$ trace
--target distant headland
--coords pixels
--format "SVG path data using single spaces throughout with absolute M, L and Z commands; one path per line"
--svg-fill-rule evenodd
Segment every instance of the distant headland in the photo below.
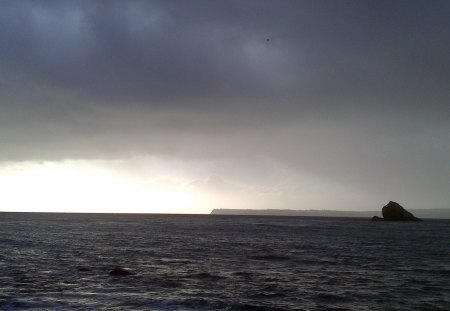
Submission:
M 327 210 L 304 210 L 282 209 L 213 209 L 210 214 L 215 215 L 233 215 L 278 216 L 302 216 L 325 217 L 354 217 L 371 218 L 372 216 L 380 214 L 380 210 L 364 211 L 349 211 Z M 450 208 L 448 209 L 412 209 L 410 210 L 416 217 L 426 219 L 450 219 Z

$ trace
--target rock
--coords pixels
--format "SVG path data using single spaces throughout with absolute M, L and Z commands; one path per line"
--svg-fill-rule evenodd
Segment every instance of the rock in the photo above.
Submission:
M 136 274 L 126 268 L 116 267 L 108 273 L 113 276 L 126 276 L 132 275 Z
M 84 267 L 78 267 L 78 271 L 81 272 L 89 272 L 92 270 L 90 268 Z
M 402 206 L 395 202 L 391 201 L 389 203 L 382 208 L 382 212 L 383 218 L 377 217 L 379 216 L 375 216 L 370 220 L 375 221 L 420 221 L 422 220 L 416 217 L 411 213 L 405 210 Z
M 415 217 L 413 214 L 405 210 L 402 206 L 395 202 L 391 201 L 389 203 L 382 208 L 382 212 L 383 218 L 387 220 L 398 221 L 420 221 L 420 219 Z
M 207 272 L 201 272 L 201 273 L 190 275 L 191 278 L 208 281 L 218 281 L 226 278 L 223 276 L 211 274 Z

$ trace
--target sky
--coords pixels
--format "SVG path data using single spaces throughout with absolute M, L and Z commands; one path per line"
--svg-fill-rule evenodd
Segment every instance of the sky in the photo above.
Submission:
M 407 208 L 450 208 L 450 36 L 450 1 L 263 1 L 0 1 L 0 211 L 209 213 L 213 208 L 378 210 L 390 200 L 397 201 Z

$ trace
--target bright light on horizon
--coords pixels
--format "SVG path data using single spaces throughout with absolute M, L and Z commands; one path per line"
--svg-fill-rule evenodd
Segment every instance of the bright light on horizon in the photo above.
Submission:
M 170 186 L 160 185 L 156 182 L 149 183 L 144 181 L 126 178 L 110 170 L 73 161 L 29 163 L 7 167 L 0 170 L 1 211 L 40 212 L 71 212 L 94 213 L 207 213 L 211 211 L 203 204 L 201 196 L 187 186 L 179 185 Z

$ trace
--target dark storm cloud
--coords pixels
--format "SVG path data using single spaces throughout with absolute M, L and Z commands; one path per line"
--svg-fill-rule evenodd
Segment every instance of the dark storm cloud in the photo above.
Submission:
M 220 157 L 247 158 L 257 155 L 268 156 L 296 170 L 364 187 L 385 190 L 406 179 L 419 180 L 410 189 L 426 188 L 442 198 L 449 183 L 449 72 L 450 29 L 448 19 L 450 5 L 447 1 L 125 1 L 1 1 L 0 6 L 0 136 L 2 160 L 32 160 L 74 158 L 118 158 L 136 154 L 145 154 L 209 160 Z
M 301 108 L 333 102 L 337 105 L 357 105 L 347 101 L 365 99 L 378 93 L 380 104 L 388 104 L 383 96 L 396 98 L 396 105 L 418 105 L 416 97 L 419 93 L 423 99 L 430 100 L 436 92 L 443 93 L 447 85 L 446 51 L 448 51 L 448 2 L 382 2 L 291 2 L 231 1 L 225 2 L 193 1 L 156 2 L 128 1 L 78 2 L 2 2 L 0 48 L 3 72 L 19 74 L 25 79 L 33 79 L 43 88 L 55 88 L 76 95 L 81 100 L 122 104 L 141 104 L 151 108 L 168 105 L 178 107 L 230 105 L 264 105 L 264 101 Z M 432 105 L 441 105 L 433 100 Z

